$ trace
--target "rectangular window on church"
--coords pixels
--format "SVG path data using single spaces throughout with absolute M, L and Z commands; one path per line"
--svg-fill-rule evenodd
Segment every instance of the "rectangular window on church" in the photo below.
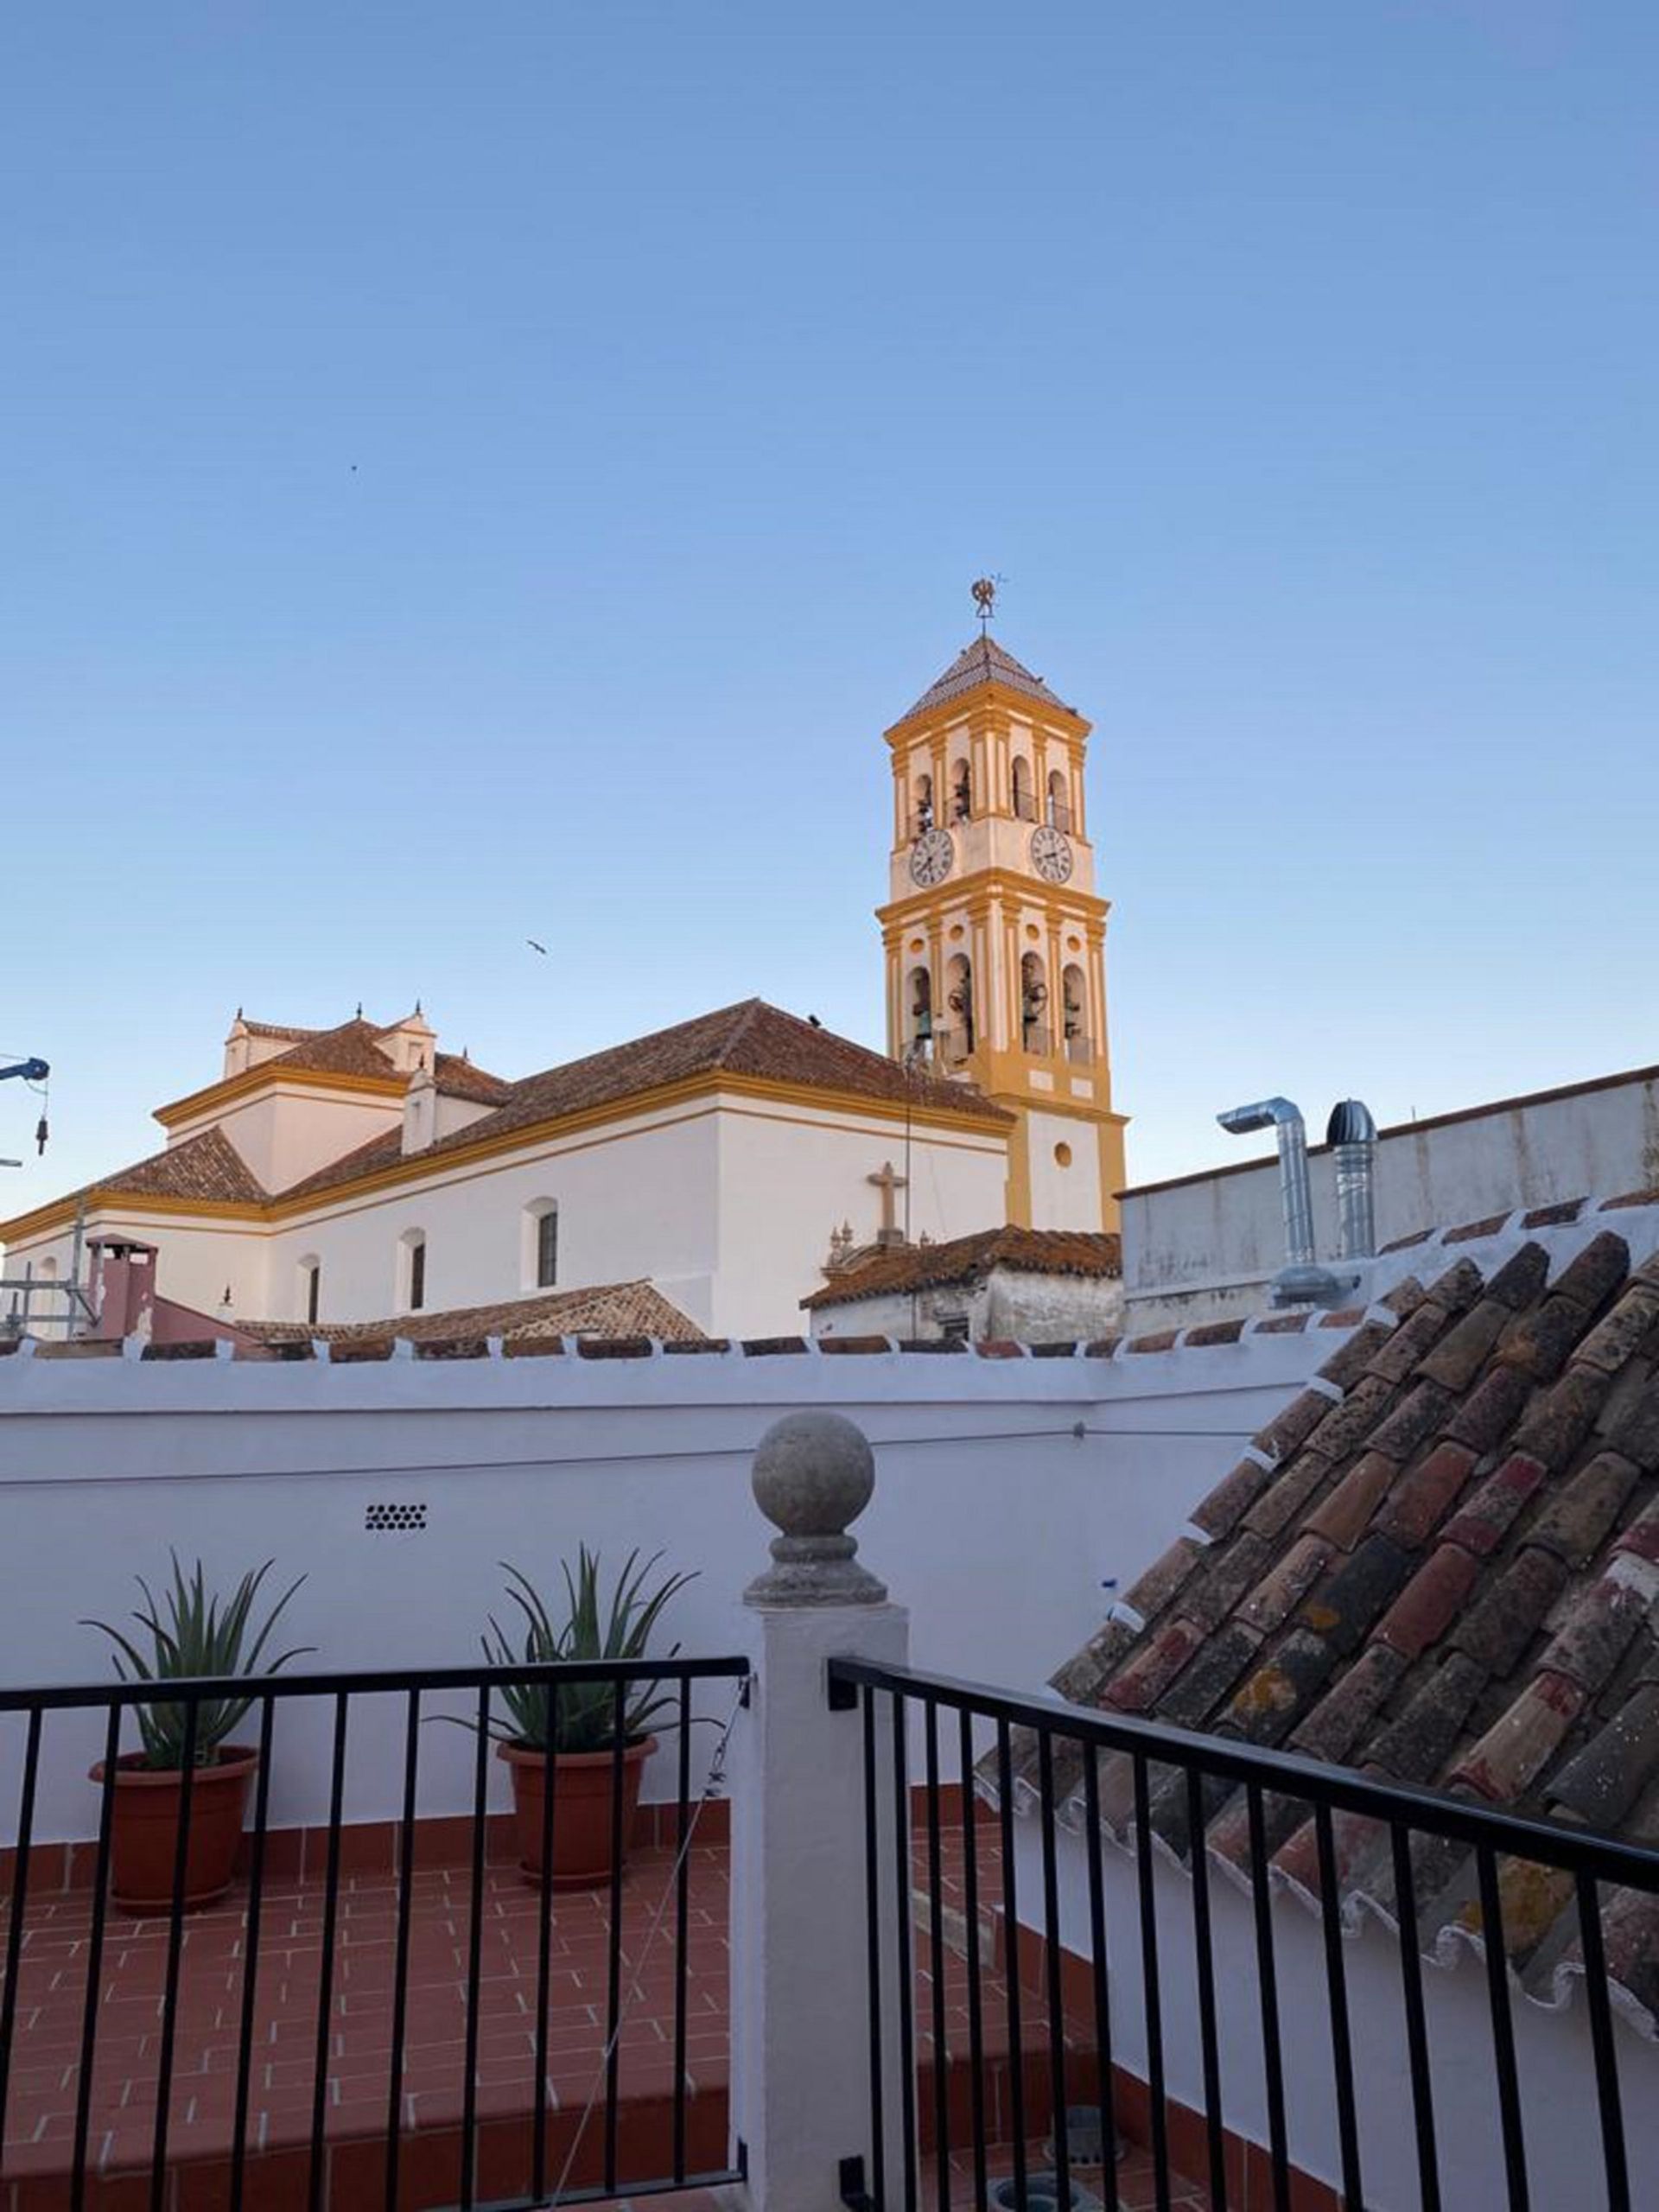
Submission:
M 424 1305 L 426 1261 L 426 1247 L 423 1240 L 414 1244 L 410 1251 L 409 1304 L 411 1310 L 421 1310 Z
M 556 1281 L 558 1233 L 558 1219 L 556 1208 L 550 1208 L 539 1217 L 537 1224 L 537 1283 L 538 1287 L 545 1288 L 554 1287 Z
M 319 1319 L 321 1270 L 319 1263 L 313 1262 L 306 1270 L 305 1300 L 307 1323 L 315 1325 Z

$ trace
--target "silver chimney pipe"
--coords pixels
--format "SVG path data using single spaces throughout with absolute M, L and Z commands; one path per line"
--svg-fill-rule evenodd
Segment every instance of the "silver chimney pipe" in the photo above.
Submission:
M 1375 1256 L 1374 1168 L 1376 1128 L 1371 1114 L 1362 1102 L 1351 1098 L 1339 1103 L 1330 1114 L 1325 1141 L 1334 1149 L 1340 1258 L 1356 1260 Z
M 1218 1124 L 1230 1134 L 1243 1135 L 1273 1127 L 1276 1128 L 1288 1268 L 1312 1268 L 1315 1259 L 1313 1214 L 1304 1121 L 1298 1106 L 1281 1096 L 1217 1114 Z

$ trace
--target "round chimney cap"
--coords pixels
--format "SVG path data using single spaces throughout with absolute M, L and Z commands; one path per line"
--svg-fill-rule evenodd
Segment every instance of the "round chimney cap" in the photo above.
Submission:
M 1325 1141 L 1330 1146 L 1375 1142 L 1377 1134 L 1376 1123 L 1368 1108 L 1359 1100 L 1350 1098 L 1338 1103 L 1332 1109 L 1327 1123 Z

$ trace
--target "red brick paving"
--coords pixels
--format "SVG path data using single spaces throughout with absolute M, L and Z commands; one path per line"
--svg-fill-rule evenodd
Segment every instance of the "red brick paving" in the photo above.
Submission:
M 0 2212 L 62 2212 L 72 2157 L 92 1901 L 83 1889 L 31 1901 L 17 1986 L 16 2047 L 0 2164 Z M 293 2212 L 308 2196 L 323 1936 L 321 1885 L 290 1877 L 267 1882 L 261 1914 L 249 2113 L 246 2212 Z M 397 1892 L 391 1877 L 368 1871 L 342 1879 L 328 2024 L 323 2196 L 332 2212 L 384 2212 Z M 412 1883 L 399 2182 L 400 2212 L 454 2204 L 458 2195 L 472 1877 L 465 1863 L 417 1870 Z M 168 2212 L 222 2212 L 228 2202 L 247 1923 L 245 1891 L 186 1920 L 168 2139 Z M 90 2114 L 87 2212 L 149 2205 L 168 1936 L 164 1919 L 133 1920 L 112 1908 L 107 1914 Z M 510 1864 L 493 1864 L 485 1874 L 476 2086 L 480 2199 L 527 2193 L 533 2144 L 538 1896 Z M 623 1889 L 618 2180 L 623 2187 L 671 2171 L 674 2058 L 672 1851 L 651 1846 L 635 1850 Z M 603 2177 L 603 2072 L 610 1917 L 608 1891 L 555 1897 L 549 1989 L 548 2181 L 593 2187 Z M 691 1853 L 687 1939 L 686 2069 L 689 2171 L 710 2171 L 725 2164 L 729 2068 L 728 1852 L 711 1842 Z M 982 2099 L 988 2134 L 1005 2139 L 1013 2122 L 1006 1982 L 987 1965 L 982 1971 Z M 951 2141 L 963 2140 L 971 2109 L 967 1965 L 947 1948 L 943 1984 Z M 924 1904 L 916 1942 L 918 2112 L 924 2152 L 933 2149 L 932 1967 Z M 1026 2132 L 1046 2127 L 1052 2090 L 1038 2013 L 1027 2008 Z M 1082 2038 L 1067 2043 L 1068 2101 L 1096 2094 L 1093 2056 Z M 941 1856 L 941 1900 L 959 1916 L 963 1902 L 960 1826 Z M 985 1910 L 1001 1893 L 995 1831 L 976 1829 Z M 1128 2164 L 1119 2175 L 1125 2212 L 1154 2200 Z M 952 2160 L 950 2201 L 970 2202 L 971 2168 Z M 676 2200 L 705 2212 L 728 2199 L 721 2190 Z M 1205 2200 L 1191 2191 L 1173 2200 L 1184 2212 Z M 926 1887 L 926 1857 L 918 1846 L 918 1888 Z

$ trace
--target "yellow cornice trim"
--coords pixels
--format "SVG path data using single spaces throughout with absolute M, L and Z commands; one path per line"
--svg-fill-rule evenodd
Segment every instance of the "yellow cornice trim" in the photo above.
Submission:
M 935 734 L 996 707 L 1047 733 L 1081 742 L 1091 733 L 1093 725 L 1079 713 L 1058 711 L 995 677 L 976 683 L 953 699 L 930 709 L 917 709 L 891 725 L 883 733 L 886 741 L 895 749 L 899 743 L 912 744 L 925 734 Z
M 385 1078 L 297 1067 L 281 1067 L 269 1061 L 155 1109 L 153 1118 L 168 1130 L 214 1109 L 226 1109 L 261 1091 L 291 1084 L 300 1088 L 335 1090 L 350 1094 L 401 1098 L 407 1087 L 407 1077 L 389 1069 Z
M 235 1218 L 251 1226 L 281 1222 L 327 1208 L 338 1200 L 442 1174 L 451 1165 L 468 1164 L 617 1121 L 656 1112 L 683 1101 L 721 1093 L 843 1115 L 958 1132 L 972 1131 L 1006 1139 L 1008 1126 L 1001 1111 L 947 1111 L 922 1100 L 885 1099 L 757 1076 L 715 1070 L 586 1110 L 523 1125 L 469 1144 L 457 1142 L 438 1154 L 417 1153 L 298 1198 L 278 1198 L 261 1205 L 238 1205 L 223 1202 L 124 1194 L 116 1185 L 87 1192 L 88 1210 L 152 1212 L 182 1217 Z M 0 1225 L 0 1241 L 18 1242 L 73 1220 L 77 1199 L 73 1195 Z
M 934 887 L 876 907 L 874 916 L 884 926 L 903 927 L 917 914 L 940 911 L 953 905 L 967 906 L 977 901 L 982 912 L 999 895 L 1050 906 L 1075 917 L 1079 922 L 1103 924 L 1112 903 L 1096 893 L 1083 893 L 1001 868 L 970 871 Z

